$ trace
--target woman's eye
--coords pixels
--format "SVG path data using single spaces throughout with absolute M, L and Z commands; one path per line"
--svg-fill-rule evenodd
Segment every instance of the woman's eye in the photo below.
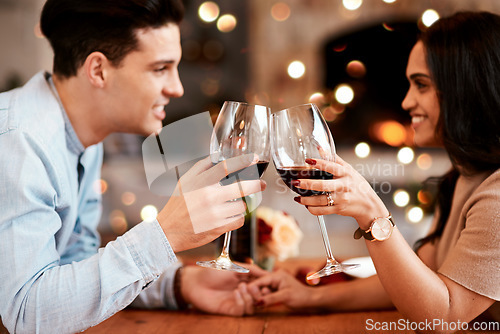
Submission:
M 166 70 L 167 68 L 168 67 L 165 66 L 155 69 L 155 72 L 162 72 Z
M 421 82 L 417 82 L 419 81 L 415 82 L 416 85 L 418 89 L 423 89 L 427 87 L 427 85 Z

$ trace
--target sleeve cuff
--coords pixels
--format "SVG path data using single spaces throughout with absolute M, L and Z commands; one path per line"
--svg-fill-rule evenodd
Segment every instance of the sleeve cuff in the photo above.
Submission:
M 177 258 L 170 245 L 157 220 L 150 222 L 141 222 L 123 235 L 124 241 L 133 259 L 141 273 L 147 285 L 159 277 L 173 263 L 177 262 Z

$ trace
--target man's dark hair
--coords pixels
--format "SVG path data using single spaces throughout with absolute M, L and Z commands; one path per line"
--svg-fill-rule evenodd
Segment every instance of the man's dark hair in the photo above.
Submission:
M 55 74 L 66 78 L 76 75 L 78 68 L 82 66 L 89 54 L 96 51 L 101 52 L 117 67 L 127 54 L 137 49 L 138 43 L 135 32 L 140 29 L 151 28 L 158 28 L 169 23 L 179 24 L 183 18 L 184 10 L 181 0 L 48 0 L 42 10 L 40 23 L 42 32 L 49 41 L 54 51 L 54 57 L 53 70 Z

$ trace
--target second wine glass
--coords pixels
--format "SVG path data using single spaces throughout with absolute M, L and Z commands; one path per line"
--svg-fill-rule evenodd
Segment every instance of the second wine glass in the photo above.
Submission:
M 260 178 L 268 166 L 270 158 L 269 121 L 270 108 L 264 106 L 248 104 L 243 102 L 226 101 L 223 106 L 216 121 L 210 144 L 210 151 L 212 158 L 212 162 L 215 164 L 230 158 L 253 153 L 259 155 L 259 160 L 257 164 L 235 172 L 228 175 L 218 183 L 225 185 L 240 181 L 256 179 Z M 232 262 L 229 256 L 229 248 L 231 237 L 231 231 L 224 234 L 224 241 L 221 253 L 217 259 L 209 261 L 198 261 L 197 265 L 214 269 L 235 271 L 248 274 L 249 270 L 238 265 Z M 247 202 L 247 214 L 250 203 Z
M 273 160 L 280 177 L 289 188 L 302 196 L 310 196 L 321 195 L 325 193 L 295 187 L 292 181 L 303 179 L 333 179 L 333 174 L 314 168 L 306 163 L 306 159 L 319 159 L 335 161 L 335 145 L 330 131 L 317 106 L 313 104 L 304 104 L 279 111 L 271 114 L 271 136 Z M 320 271 L 306 276 L 309 280 L 345 271 L 357 267 L 357 264 L 350 265 L 338 263 L 333 256 L 323 216 L 317 216 L 327 257 L 326 265 Z

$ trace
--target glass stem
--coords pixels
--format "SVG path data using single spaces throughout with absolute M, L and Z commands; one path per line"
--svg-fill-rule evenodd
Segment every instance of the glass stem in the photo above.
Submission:
M 229 248 L 231 237 L 231 231 L 229 231 L 225 233 L 223 246 L 220 257 L 227 258 L 229 258 Z
M 326 252 L 328 262 L 336 263 L 337 262 L 333 256 L 328 236 L 328 233 L 326 229 L 324 218 L 321 214 L 317 218 L 319 223 L 324 245 Z

